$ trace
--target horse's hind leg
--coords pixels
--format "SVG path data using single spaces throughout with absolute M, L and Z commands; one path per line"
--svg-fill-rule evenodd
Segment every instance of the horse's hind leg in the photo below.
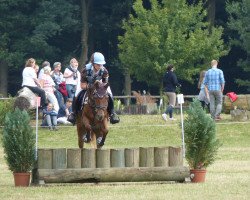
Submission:
M 84 144 L 83 141 L 83 134 L 85 130 L 83 126 L 84 125 L 80 123 L 78 119 L 77 122 L 77 126 L 78 140 L 78 144 L 79 148 L 81 148 L 82 149 Z

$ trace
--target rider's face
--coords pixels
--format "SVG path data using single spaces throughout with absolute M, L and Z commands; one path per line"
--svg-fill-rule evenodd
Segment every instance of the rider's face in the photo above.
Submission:
M 94 62 L 94 67 L 96 71 L 100 70 L 100 68 L 104 65 L 99 64 L 95 64 Z

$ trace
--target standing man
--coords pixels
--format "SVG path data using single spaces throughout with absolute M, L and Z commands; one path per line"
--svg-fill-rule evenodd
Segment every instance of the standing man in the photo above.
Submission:
M 162 115 L 163 120 L 167 121 L 167 114 L 169 114 L 169 120 L 175 120 L 173 117 L 173 110 L 175 106 L 176 102 L 176 92 L 175 94 L 176 87 L 180 87 L 181 86 L 178 82 L 177 78 L 174 72 L 174 67 L 173 65 L 169 65 L 165 74 L 164 73 L 163 82 L 164 92 L 167 96 L 169 101 L 169 104 L 166 110 Z
M 212 60 L 211 63 L 211 69 L 209 69 L 206 73 L 204 81 L 205 89 L 207 97 L 209 97 L 210 101 L 210 110 L 211 116 L 215 121 L 221 120 L 220 114 L 222 109 L 222 101 L 225 82 L 223 71 L 217 68 L 218 63 L 217 60 Z

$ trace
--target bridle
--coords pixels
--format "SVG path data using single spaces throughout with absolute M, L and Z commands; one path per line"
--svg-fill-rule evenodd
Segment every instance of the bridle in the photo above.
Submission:
M 95 88 L 92 92 L 91 90 L 93 89 L 90 89 L 89 93 L 88 91 L 88 103 L 95 113 L 99 110 L 105 110 L 103 111 L 107 110 L 108 104 L 108 100 L 103 104 L 97 105 L 95 99 L 99 99 L 108 98 L 108 94 L 106 90 L 105 91 L 103 94 L 98 93 L 98 90 L 96 89 Z

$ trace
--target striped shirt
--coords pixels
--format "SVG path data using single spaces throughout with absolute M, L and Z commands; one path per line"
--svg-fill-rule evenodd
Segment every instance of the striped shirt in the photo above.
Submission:
M 217 91 L 221 90 L 221 86 L 225 84 L 225 81 L 224 76 L 222 70 L 221 70 L 216 67 L 213 67 L 207 71 L 205 75 L 204 84 L 205 85 L 207 86 L 209 91 Z

